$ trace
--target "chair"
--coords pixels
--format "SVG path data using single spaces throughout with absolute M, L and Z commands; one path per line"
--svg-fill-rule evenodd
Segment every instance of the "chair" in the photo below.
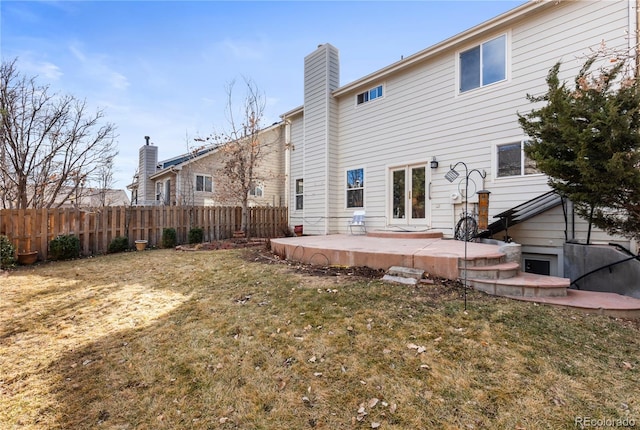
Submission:
M 359 228 L 361 229 L 363 234 L 366 234 L 365 215 L 365 211 L 354 211 L 352 219 L 350 220 L 348 224 L 349 228 L 351 234 L 354 234 L 353 229 L 354 227 Z

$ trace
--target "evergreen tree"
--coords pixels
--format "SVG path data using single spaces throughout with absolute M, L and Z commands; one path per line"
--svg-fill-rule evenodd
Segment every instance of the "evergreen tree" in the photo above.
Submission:
M 589 221 L 588 243 L 590 239 L 592 224 L 614 234 L 619 234 L 631 238 L 640 238 L 640 102 L 639 81 L 629 73 L 629 58 L 614 58 L 603 66 L 593 70 L 595 63 L 603 60 L 601 50 L 588 58 L 576 77 L 572 88 L 558 78 L 561 62 L 556 63 L 550 70 L 546 80 L 549 90 L 542 96 L 526 95 L 530 102 L 543 105 L 524 115 L 518 114 L 520 125 L 532 141 L 525 147 L 525 152 L 537 163 L 538 169 L 549 176 L 549 185 L 559 193 L 573 201 L 577 214 Z

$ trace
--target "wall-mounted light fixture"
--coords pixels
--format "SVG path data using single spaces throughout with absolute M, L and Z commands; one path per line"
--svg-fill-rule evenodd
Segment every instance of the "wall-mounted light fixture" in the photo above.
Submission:
M 433 156 L 431 161 L 430 164 L 431 169 L 437 169 L 439 165 L 438 161 L 437 161 L 435 156 Z

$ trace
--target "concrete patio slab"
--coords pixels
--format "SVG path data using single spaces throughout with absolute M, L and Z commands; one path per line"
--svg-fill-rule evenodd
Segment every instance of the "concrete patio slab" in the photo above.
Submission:
M 434 238 L 400 238 L 376 237 L 360 235 L 326 235 L 271 239 L 271 245 L 273 252 L 289 260 L 297 261 L 309 264 L 326 265 L 363 266 L 386 270 L 393 266 L 407 267 L 425 270 L 429 274 L 450 279 L 458 279 L 458 261 L 465 256 L 464 242 Z M 498 257 L 502 256 L 497 245 L 476 243 L 467 243 L 467 258 L 472 259 L 490 256 Z
M 388 270 L 393 266 L 398 266 L 423 270 L 432 276 L 455 280 L 461 278 L 460 274 L 464 272 L 465 243 L 460 241 L 435 237 L 418 237 L 410 235 L 327 235 L 325 236 L 307 236 L 271 239 L 272 251 L 283 258 L 308 264 L 324 266 L 336 265 L 343 266 L 364 266 L 376 269 Z M 520 300 L 583 310 L 589 312 L 624 318 L 640 318 L 640 299 L 610 293 L 570 290 L 568 279 L 542 276 L 518 272 L 516 276 L 504 280 L 496 279 L 490 292 L 484 288 L 477 288 L 486 292 Z M 470 273 L 473 266 L 494 265 L 504 257 L 498 245 L 468 242 L 466 246 L 467 263 Z M 469 285 L 482 283 L 483 279 L 469 280 Z

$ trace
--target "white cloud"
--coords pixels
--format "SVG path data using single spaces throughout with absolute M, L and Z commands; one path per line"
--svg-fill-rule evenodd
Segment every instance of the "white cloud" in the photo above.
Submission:
M 128 78 L 123 74 L 115 70 L 110 64 L 112 61 L 107 55 L 99 54 L 86 53 L 78 43 L 73 43 L 69 46 L 69 50 L 77 60 L 81 63 L 81 67 L 86 75 L 103 82 L 106 85 L 116 90 L 123 90 L 130 86 Z
M 225 51 L 230 52 L 233 57 L 239 60 L 260 60 L 265 58 L 266 51 L 268 51 L 268 44 L 263 39 L 258 41 L 236 40 L 225 38 L 221 43 L 221 45 Z
M 41 74 L 48 79 L 54 80 L 58 80 L 63 74 L 60 68 L 56 65 L 48 62 L 41 63 Z

